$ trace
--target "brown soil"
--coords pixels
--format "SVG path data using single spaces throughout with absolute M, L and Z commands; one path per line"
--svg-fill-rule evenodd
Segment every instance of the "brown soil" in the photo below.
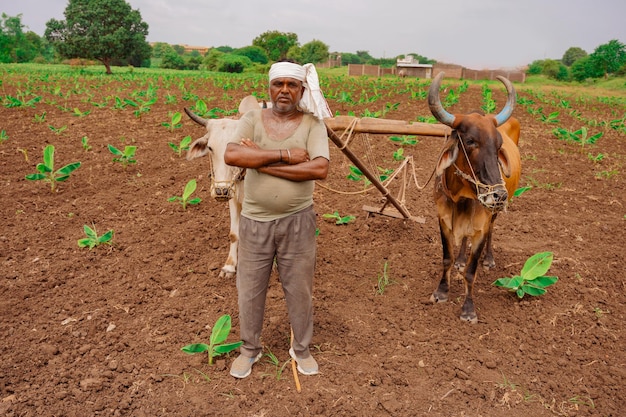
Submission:
M 522 184 L 534 187 L 513 201 L 507 213 L 499 216 L 494 239 L 497 268 L 479 273 L 475 291 L 480 322 L 474 326 L 459 320 L 464 285 L 458 277 L 453 282 L 450 302 L 433 306 L 428 300 L 441 274 L 441 248 L 430 185 L 421 192 L 411 183 L 406 192 L 406 205 L 412 215 L 424 217 L 425 223 L 369 214 L 362 206 L 382 207 L 380 192 L 358 193 L 364 186 L 346 179 L 351 162 L 331 143 L 331 171 L 327 181 L 316 188 L 315 203 L 319 217 L 318 260 L 314 295 L 316 316 L 313 352 L 322 373 L 301 379 L 302 391 L 297 393 L 288 360 L 289 327 L 279 282 L 273 278 L 267 304 L 263 339 L 266 351 L 278 357 L 279 369 L 264 357 L 247 380 L 235 380 L 227 372 L 234 355 L 220 358 L 215 366 L 208 366 L 205 355 L 187 355 L 179 349 L 189 343 L 208 342 L 212 324 L 224 313 L 233 316 L 232 342 L 238 339 L 238 322 L 235 280 L 217 278 L 228 251 L 228 205 L 211 200 L 208 190 L 208 158 L 188 162 L 171 151 L 166 143 L 203 135 L 203 129 L 184 117 L 184 126 L 172 133 L 160 124 L 172 113 L 196 102 L 167 77 L 153 79 L 159 99 L 150 112 L 137 119 L 131 109 L 113 110 L 114 98 L 147 88 L 141 77 L 101 78 L 31 76 L 4 74 L 4 96 L 28 90 L 44 99 L 33 108 L 0 108 L 0 123 L 10 138 L 0 145 L 0 219 L 0 416 L 166 415 L 287 416 L 500 416 L 507 415 L 618 416 L 626 403 L 624 233 L 625 211 L 625 134 L 607 127 L 589 127 L 590 133 L 605 132 L 597 144 L 584 149 L 557 139 L 550 131 L 556 126 L 574 130 L 583 126 L 546 89 L 543 103 L 521 85 L 518 95 L 542 105 L 544 115 L 559 110 L 559 124 L 544 124 L 519 105 L 514 113 L 521 121 Z M 401 103 L 384 117 L 408 121 L 429 114 L 425 99 L 410 98 L 418 84 L 402 79 L 410 89 L 376 87 L 383 97 L 374 103 L 354 105 L 337 102 L 338 92 L 365 81 L 345 79 L 329 81 L 330 108 L 346 113 L 380 110 L 387 103 Z M 528 257 L 543 250 L 555 252 L 550 274 L 560 278 L 545 296 L 522 299 L 490 284 L 496 279 L 517 274 Z M 52 194 L 46 184 L 27 181 L 48 143 L 56 146 L 56 167 L 80 160 L 83 165 Z M 227 89 L 204 80 L 189 78 L 185 90 L 209 101 L 208 106 L 234 110 L 242 97 L 265 86 Z M 350 146 L 366 163 L 388 168 L 399 166 L 390 155 L 399 147 L 383 135 L 356 136 Z M 420 136 L 418 145 L 405 147 L 405 154 L 415 157 L 416 175 L 422 185 L 429 178 L 443 139 Z M 624 116 L 624 105 L 568 95 L 571 105 L 588 120 L 608 121 Z M 94 224 L 99 234 L 114 229 L 114 243 L 90 250 L 77 247 L 85 226 Z M 186 209 L 166 199 L 180 194 L 190 178 L 198 178 L 200 204 Z M 137 145 L 137 164 L 125 168 L 113 162 L 107 146 Z M 473 85 L 450 110 L 463 113 L 482 106 L 480 85 Z M 357 217 L 347 225 L 338 226 L 321 215 L 336 212 Z M 382 288 L 377 285 L 386 263 L 390 284 Z M 503 90 L 494 84 L 494 99 L 503 104 Z M 71 114 L 74 107 L 92 112 L 84 118 Z M 80 140 L 86 135 L 92 150 L 83 151 Z M 587 155 L 604 154 L 604 160 L 594 163 Z M 70 97 L 53 95 L 56 84 Z M 47 126 L 68 128 L 57 136 Z M 177 103 L 166 104 L 166 94 L 177 96 Z M 88 98 L 108 106 L 99 108 L 87 103 Z M 34 121 L 45 111 L 45 123 Z M 396 194 L 399 179 L 390 186 Z M 362 93 L 373 96 L 373 86 Z

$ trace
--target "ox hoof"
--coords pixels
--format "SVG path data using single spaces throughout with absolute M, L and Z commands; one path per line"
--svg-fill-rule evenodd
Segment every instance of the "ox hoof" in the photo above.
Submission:
M 493 268 L 495 268 L 496 265 L 494 260 L 492 259 L 484 259 L 482 264 L 483 268 L 483 270 L 487 271 Z
M 222 269 L 219 274 L 219 278 L 232 279 L 234 279 L 236 276 L 236 271 L 234 271 L 226 270 Z
M 460 319 L 463 321 L 470 322 L 468 323 L 474 324 L 478 323 L 478 318 L 476 313 L 474 312 L 470 312 L 472 313 L 465 313 L 461 314 Z
M 430 300 L 433 303 L 438 303 L 447 302 L 448 300 L 448 294 L 446 293 L 435 292 L 431 295 Z

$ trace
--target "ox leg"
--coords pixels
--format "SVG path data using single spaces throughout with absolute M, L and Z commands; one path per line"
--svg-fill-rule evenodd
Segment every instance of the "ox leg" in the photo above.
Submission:
M 464 270 L 467 260 L 467 237 L 463 237 L 458 253 L 454 263 L 454 266 L 457 270 L 462 271 Z
M 453 241 L 451 238 L 451 231 L 444 227 L 440 221 L 440 232 L 442 244 L 443 256 L 443 273 L 437 288 L 431 296 L 430 301 L 434 303 L 442 302 L 446 302 L 449 296 L 450 278 L 452 270 L 453 259 L 452 256 L 454 248 L 453 245 Z
M 492 236 L 493 232 L 494 224 L 497 214 L 493 214 L 491 221 L 489 230 L 486 237 L 486 245 L 484 258 L 482 263 L 484 268 L 488 269 L 493 268 L 496 266 L 494 257 L 493 253 L 492 242 Z
M 460 319 L 474 324 L 478 322 L 477 314 L 475 310 L 473 299 L 473 289 L 479 260 L 486 243 L 486 238 L 482 237 L 478 242 L 472 242 L 472 247 L 468 263 L 466 267 L 464 276 L 465 282 L 465 300 L 463 304 Z
M 229 237 L 230 243 L 229 254 L 225 264 L 222 268 L 219 275 L 220 278 L 235 278 L 236 275 L 238 243 L 239 239 L 239 221 L 241 209 L 241 205 L 236 198 L 232 198 L 229 200 L 230 220 L 230 228 Z

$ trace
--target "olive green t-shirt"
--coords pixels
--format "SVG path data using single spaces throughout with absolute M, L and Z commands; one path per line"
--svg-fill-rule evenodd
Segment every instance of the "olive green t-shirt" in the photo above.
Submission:
M 259 172 L 255 169 L 247 169 L 244 181 L 244 199 L 242 209 L 242 215 L 250 219 L 260 221 L 270 221 L 288 216 L 309 206 L 313 203 L 313 192 L 315 184 L 314 180 L 298 182 L 280 178 Z M 300 124 L 291 136 L 283 140 L 275 140 L 268 137 L 262 121 L 262 109 L 247 112 L 240 120 L 236 134 L 237 139 L 246 138 L 250 139 L 263 149 L 275 149 L 306 148 L 312 161 L 315 157 L 323 157 L 329 160 L 329 151 L 327 130 L 324 123 L 311 114 L 305 113 Z

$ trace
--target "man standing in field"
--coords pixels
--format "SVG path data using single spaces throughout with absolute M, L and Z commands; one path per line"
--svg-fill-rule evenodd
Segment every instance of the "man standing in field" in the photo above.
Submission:
M 239 356 L 232 364 L 230 374 L 238 379 L 250 376 L 252 365 L 262 357 L 261 335 L 267 290 L 272 267 L 275 260 L 286 300 L 293 338 L 289 354 L 296 361 L 298 371 L 305 375 L 318 374 L 318 364 L 308 350 L 313 336 L 313 311 L 312 294 L 316 252 L 315 240 L 316 216 L 313 207 L 313 193 L 315 181 L 326 178 L 329 165 L 329 150 L 327 133 L 323 118 L 332 116 L 319 87 L 316 69 L 311 63 L 303 66 L 283 60 L 272 65 L 269 72 L 269 93 L 272 107 L 250 111 L 240 119 L 237 135 L 241 142 L 228 144 L 225 154 L 225 163 L 247 169 L 244 185 L 244 199 L 239 229 L 237 280 L 240 332 L 243 343 Z

